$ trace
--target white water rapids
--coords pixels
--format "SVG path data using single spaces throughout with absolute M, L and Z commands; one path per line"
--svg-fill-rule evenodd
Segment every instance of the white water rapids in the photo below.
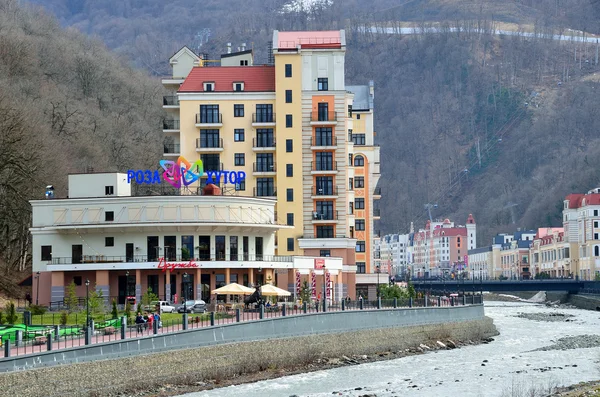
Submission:
M 551 385 L 570 385 L 580 382 L 600 379 L 600 348 L 580 348 L 569 350 L 531 351 L 538 348 L 552 345 L 559 337 L 596 334 L 600 328 L 600 313 L 575 309 L 553 309 L 537 304 L 526 303 L 486 302 L 485 307 L 486 315 L 492 317 L 500 333 L 492 343 L 434 352 L 386 361 L 362 364 L 289 376 L 265 381 L 188 394 L 185 397 L 243 396 L 248 397 L 286 397 L 349 396 L 375 395 L 379 397 L 400 396 L 459 396 L 463 397 L 514 396 L 524 395 L 524 390 L 532 387 L 545 388 Z M 518 313 L 553 313 L 573 314 L 572 322 L 544 322 L 515 317 Z

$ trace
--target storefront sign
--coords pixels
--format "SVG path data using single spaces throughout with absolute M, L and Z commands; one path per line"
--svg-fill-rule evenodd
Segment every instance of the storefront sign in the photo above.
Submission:
M 127 183 L 134 181 L 138 184 L 160 184 L 163 180 L 176 188 L 183 186 L 187 186 L 197 181 L 201 176 L 207 176 L 207 184 L 229 183 L 236 184 L 246 179 L 246 173 L 242 171 L 217 171 L 209 170 L 205 172 L 202 160 L 197 160 L 193 164 L 188 161 L 181 155 L 176 161 L 166 160 L 161 160 L 159 163 L 164 171 L 161 178 L 158 170 L 127 170 Z
M 315 258 L 314 261 L 314 269 L 317 270 L 322 270 L 325 266 L 325 259 L 321 259 Z
M 197 263 L 195 261 L 191 260 L 188 262 L 167 262 L 164 258 L 160 258 L 159 261 L 157 269 L 162 269 L 163 273 L 164 272 L 168 271 L 166 270 L 173 271 L 176 269 L 194 268 L 198 268 L 199 267 Z

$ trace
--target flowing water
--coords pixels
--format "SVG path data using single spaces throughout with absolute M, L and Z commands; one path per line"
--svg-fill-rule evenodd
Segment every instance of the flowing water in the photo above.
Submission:
M 519 396 L 525 389 L 574 384 L 580 382 L 600 379 L 600 347 L 565 350 L 535 351 L 531 350 L 552 345 L 559 337 L 596 334 L 600 328 L 600 316 L 597 312 L 574 309 L 555 309 L 536 304 L 527 303 L 487 302 L 485 306 L 486 315 L 492 317 L 500 333 L 492 343 L 434 352 L 386 361 L 362 364 L 295 375 L 259 382 L 188 394 L 185 397 L 243 396 L 248 397 L 330 396 L 334 395 L 349 396 L 375 395 L 379 397 L 390 396 L 459 396 L 463 397 L 498 396 Z M 561 313 L 573 315 L 572 322 L 547 322 L 515 317 L 518 313 Z

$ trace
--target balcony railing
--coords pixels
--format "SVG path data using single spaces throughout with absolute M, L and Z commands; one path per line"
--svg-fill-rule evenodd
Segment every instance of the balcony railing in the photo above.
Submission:
M 220 113 L 207 113 L 205 114 L 201 113 L 197 113 L 196 116 L 196 124 L 222 124 L 222 114 Z
M 337 171 L 337 161 L 328 162 L 326 161 L 313 161 L 315 162 L 311 162 L 311 170 L 314 171 Z
M 333 136 L 313 136 L 312 139 L 312 146 L 337 146 L 337 137 Z
M 374 190 L 374 195 L 381 195 L 381 191 L 382 191 L 381 187 L 376 187 Z
M 196 148 L 199 149 L 211 149 L 209 148 L 222 149 L 223 147 L 223 139 L 221 138 L 197 138 L 196 141 Z
M 275 197 L 277 194 L 276 190 L 273 186 L 273 188 L 260 188 L 254 187 L 253 190 L 253 195 L 256 197 Z
M 164 144 L 164 152 L 162 153 L 169 154 L 176 154 L 180 153 L 180 144 Z
M 242 254 L 244 253 L 234 254 L 222 254 L 204 255 L 200 253 L 196 253 L 194 257 L 189 255 L 165 256 L 167 262 L 207 261 L 264 261 L 287 262 L 293 262 L 293 256 Z M 79 264 L 108 263 L 156 262 L 163 256 L 149 255 L 115 256 L 93 255 L 84 255 L 81 257 L 53 257 L 51 263 L 52 265 Z
M 310 121 L 313 122 L 336 122 L 337 120 L 337 116 L 336 112 L 332 111 L 328 112 L 312 112 Z
M 312 190 L 312 195 L 315 196 L 333 196 L 338 194 L 338 191 L 336 186 L 321 187 L 314 186 Z
M 163 105 L 166 106 L 179 106 L 179 100 L 177 96 L 163 96 Z
M 267 136 L 269 137 L 253 138 L 253 148 L 275 148 L 276 142 L 275 138 L 271 136 Z
M 266 162 L 267 163 L 261 162 L 254 162 L 253 165 L 253 172 L 276 172 L 276 163 L 272 163 Z
M 339 220 L 338 211 L 336 210 L 334 211 L 328 211 L 321 213 L 317 212 L 317 211 L 313 212 L 313 216 L 312 219 L 316 221 Z
M 377 209 L 373 209 L 373 216 L 378 217 L 382 216 L 380 214 L 380 210 L 378 207 Z
M 163 120 L 163 129 L 166 130 L 179 130 L 180 128 L 180 120 Z
M 276 121 L 276 114 L 274 113 L 253 113 L 252 118 L 252 123 L 275 123 Z

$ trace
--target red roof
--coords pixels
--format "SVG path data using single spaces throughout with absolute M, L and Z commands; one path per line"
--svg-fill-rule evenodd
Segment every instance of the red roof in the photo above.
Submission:
M 458 236 L 467 236 L 467 231 L 465 227 L 454 227 L 450 228 L 446 228 L 436 229 L 432 232 L 434 237 L 445 236 L 453 237 Z
M 233 92 L 233 82 L 244 82 L 244 92 L 275 92 L 275 70 L 274 66 L 241 66 L 223 67 L 194 67 L 179 89 L 179 92 L 204 92 L 204 82 L 214 82 L 214 92 Z
M 299 44 L 303 48 L 341 48 L 341 32 L 339 31 L 298 31 L 278 32 L 278 42 L 276 48 L 285 50 L 288 49 L 296 49 Z
M 584 194 L 570 194 L 564 199 L 569 201 L 569 209 L 574 209 L 579 208 L 581 203 L 581 199 L 583 198 Z

